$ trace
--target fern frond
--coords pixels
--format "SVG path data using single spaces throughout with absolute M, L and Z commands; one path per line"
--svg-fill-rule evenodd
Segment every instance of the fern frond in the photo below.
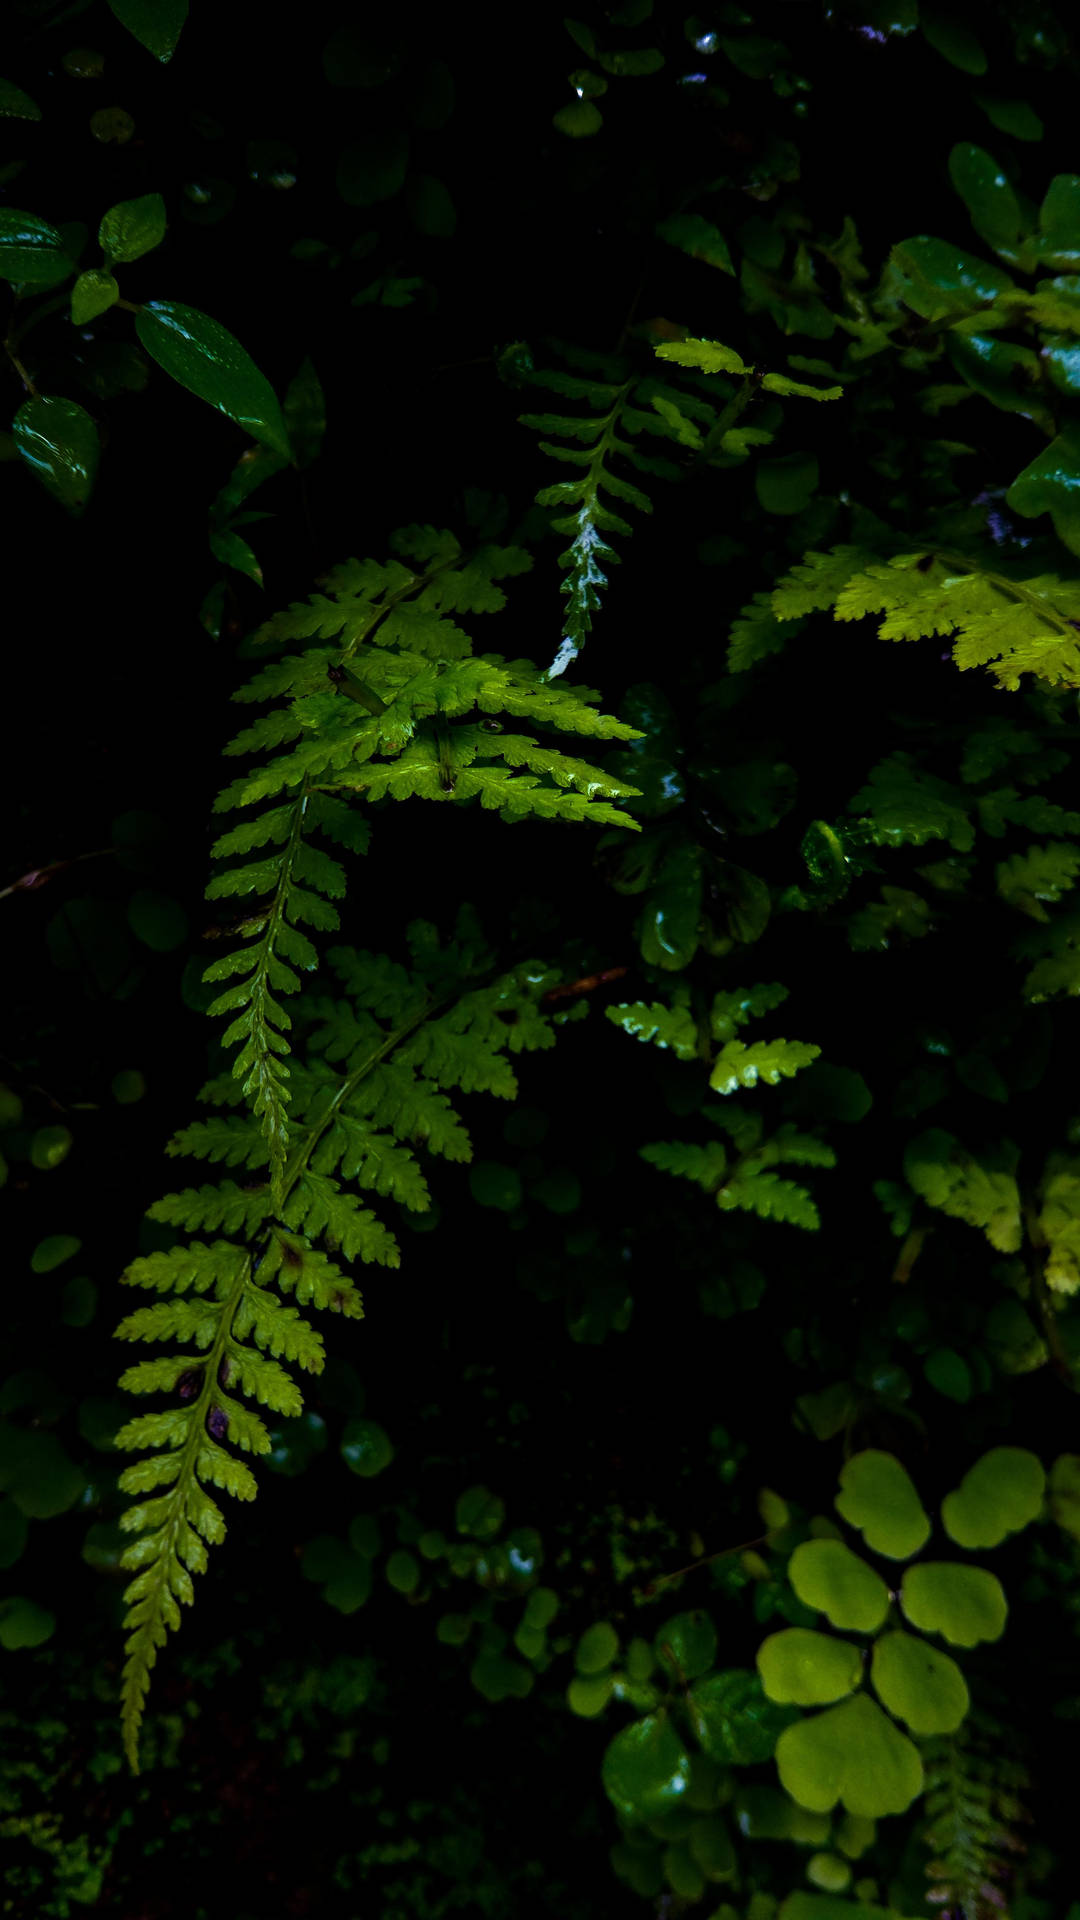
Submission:
M 1008 1895 L 1025 1847 L 1020 1831 L 1031 1819 L 1019 1796 L 1028 1780 L 1001 1725 L 984 1714 L 973 1711 L 954 1735 L 929 1739 L 924 1747 L 926 1824 L 922 1838 L 934 1856 L 925 1869 L 929 1883 L 926 1898 L 936 1909 L 956 1915 L 958 1920 L 1006 1920 L 1011 1905 Z
M 723 1094 L 730 1094 L 740 1087 L 753 1087 L 760 1081 L 768 1085 L 777 1085 L 782 1078 L 791 1077 L 819 1056 L 821 1050 L 817 1045 L 783 1039 L 754 1041 L 748 1046 L 740 1040 L 727 1040 L 713 1066 L 709 1082 L 712 1089 Z
M 301 1310 L 312 1308 L 358 1319 L 364 1310 L 350 1264 L 398 1266 L 398 1244 L 391 1229 L 352 1189 L 359 1187 L 420 1211 L 430 1202 L 418 1155 L 423 1148 L 461 1162 L 472 1157 L 469 1137 L 448 1095 L 457 1090 L 513 1097 L 517 1086 L 509 1055 L 552 1044 L 555 1027 L 540 998 L 552 975 L 536 962 L 494 976 L 482 941 L 464 912 L 454 941 L 441 947 L 433 929 L 418 921 L 410 929 L 414 966 L 337 947 L 329 956 L 346 997 L 301 995 L 297 1010 L 308 1053 L 295 1072 L 291 1142 L 278 1200 L 265 1176 L 267 1144 L 250 1117 L 218 1112 L 176 1134 L 170 1153 L 258 1169 L 250 1186 L 232 1180 L 181 1189 L 154 1204 L 152 1218 L 185 1231 L 219 1230 L 232 1237 L 190 1243 L 137 1258 L 122 1278 L 158 1298 L 125 1316 L 117 1337 L 176 1349 L 127 1368 L 120 1385 L 136 1394 L 165 1396 L 166 1405 L 126 1422 L 115 1444 L 150 1455 L 123 1470 L 120 1489 L 139 1498 L 120 1523 L 135 1536 L 121 1562 L 135 1577 L 127 1588 L 127 1657 L 123 1693 L 124 1746 L 136 1771 L 139 1724 L 156 1655 L 193 1596 L 192 1575 L 205 1570 L 207 1546 L 225 1538 L 225 1519 L 208 1487 L 250 1500 L 257 1483 L 237 1454 L 261 1455 L 271 1448 L 267 1426 L 249 1402 L 290 1418 L 302 1412 L 302 1394 L 288 1366 L 317 1374 L 325 1361 L 322 1338 Z M 203 1089 L 208 1100 L 229 1100 L 236 1083 L 223 1076 Z
M 929 1205 L 984 1231 L 991 1245 L 1004 1254 L 1016 1252 L 1022 1243 L 1021 1201 L 1015 1175 L 1019 1154 L 1013 1142 L 1005 1141 L 975 1157 L 954 1136 L 939 1128 L 930 1128 L 910 1142 L 904 1157 L 904 1174 L 909 1186 Z
M 697 1056 L 699 1049 L 697 1026 L 688 1005 L 680 1004 L 668 1007 L 660 1003 L 624 1003 L 606 1008 L 606 1017 L 634 1038 L 672 1051 L 678 1059 L 689 1060 Z
M 1026 672 L 1054 686 L 1080 687 L 1080 581 L 1034 572 L 1030 562 L 997 560 L 991 569 L 979 555 L 941 552 L 930 541 L 918 550 L 875 559 L 858 547 L 836 547 L 829 554 L 810 553 L 778 583 L 772 594 L 772 608 L 779 621 L 830 608 L 836 620 L 849 621 L 879 615 L 878 637 L 888 640 L 915 640 L 930 636 L 953 637 L 952 655 L 961 671 L 985 665 L 1000 687 L 1015 692 Z
M 335 931 L 346 882 L 343 866 L 317 839 L 354 854 L 365 852 L 369 830 L 355 804 L 357 798 L 477 801 L 486 809 L 638 829 L 638 823 L 611 803 L 637 794 L 599 768 L 515 729 L 505 734 L 496 714 L 599 741 L 637 739 L 638 731 L 597 710 L 589 689 L 553 688 L 530 662 L 474 653 L 470 636 L 454 616 L 497 613 L 506 603 L 501 580 L 523 573 L 532 563 L 523 549 L 483 545 L 466 555 L 451 534 L 429 527 L 409 527 L 391 540 L 401 559 L 349 561 L 329 574 L 321 591 L 270 620 L 259 636 L 265 643 L 315 642 L 263 666 L 235 696 L 242 703 L 279 702 L 235 737 L 225 751 L 258 761 L 218 796 L 216 811 L 245 813 L 213 845 L 214 858 L 225 863 L 209 884 L 208 898 L 250 902 L 241 947 L 212 962 L 203 977 L 221 988 L 210 1014 L 231 1017 L 222 1044 L 237 1051 L 232 1066 L 265 1140 L 273 1202 L 282 1204 L 294 1095 L 289 1060 L 291 1017 L 284 1004 L 318 962 L 314 935 Z

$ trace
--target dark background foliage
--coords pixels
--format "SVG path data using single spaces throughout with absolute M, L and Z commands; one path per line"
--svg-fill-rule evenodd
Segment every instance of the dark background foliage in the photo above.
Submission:
M 512 343 L 560 340 L 651 357 L 635 326 L 663 318 L 709 337 L 828 356 L 831 348 L 743 314 L 737 284 L 664 246 L 654 225 L 701 183 L 722 178 L 717 224 L 798 221 L 834 237 L 850 215 L 875 276 L 895 239 L 925 230 L 971 244 L 946 168 L 956 139 L 993 141 L 971 80 L 923 39 L 867 32 L 857 10 L 779 0 L 754 10 L 753 31 L 785 43 L 792 92 L 728 74 L 733 104 L 721 112 L 674 78 L 697 71 L 682 10 L 664 6 L 644 33 L 667 55 L 666 80 L 612 82 L 600 138 L 569 141 L 551 125 L 579 56 L 550 8 L 385 13 L 319 2 L 276 18 L 257 5 L 194 6 L 173 61 L 158 65 L 104 7 L 21 4 L 8 13 L 3 70 L 40 103 L 41 123 L 4 122 L 7 201 L 91 229 L 111 203 L 160 191 L 171 223 L 165 245 L 125 271 L 126 298 L 179 298 L 227 324 L 282 392 L 307 354 L 326 392 L 326 445 L 309 473 L 283 472 L 254 501 L 274 516 L 251 531 L 266 589 L 222 570 L 207 549 L 207 510 L 244 447 L 238 430 L 144 361 L 145 391 L 108 391 L 131 317 L 117 310 L 77 337 L 61 310 L 23 353 L 40 387 L 80 400 L 101 423 L 105 456 L 90 509 L 71 521 L 12 458 L 1 473 L 7 534 L 6 881 L 66 863 L 3 899 L 4 1079 L 23 1107 L 7 1133 L 6 1415 L 58 1433 L 87 1478 L 77 1505 L 33 1534 L 19 1582 L 57 1615 L 56 1635 L 36 1653 L 7 1653 L 0 1731 L 17 1812 L 45 1797 L 70 1854 L 14 1838 L 11 1913 L 59 1912 L 78 1834 L 107 1862 L 97 1905 L 122 1920 L 205 1914 L 592 1914 L 635 1898 L 609 1880 L 610 1813 L 597 1786 L 605 1730 L 561 1711 L 565 1677 L 542 1680 L 535 1701 L 490 1703 L 468 1686 L 462 1650 L 435 1641 L 432 1613 L 381 1583 L 361 1613 L 337 1614 L 301 1572 L 305 1543 L 343 1530 L 364 1492 L 337 1452 L 360 1395 L 397 1450 L 373 1505 L 448 1533 L 461 1490 L 483 1482 L 505 1499 L 511 1526 L 538 1528 L 570 1635 L 601 1618 L 650 1636 L 659 1616 L 646 1582 L 760 1534 L 758 1489 L 772 1486 L 810 1512 L 827 1504 L 839 1455 L 792 1428 L 793 1400 L 855 1370 L 888 1369 L 912 1338 L 885 1287 L 895 1252 L 869 1184 L 894 1177 L 910 1126 L 841 1129 L 845 1215 L 820 1242 L 778 1227 L 762 1259 L 776 1306 L 729 1321 L 702 1312 L 699 1288 L 757 1244 L 748 1224 L 642 1166 L 636 1148 L 680 1127 L 695 1069 L 645 1059 L 602 1019 L 604 999 L 652 997 L 632 929 L 638 903 L 607 886 L 613 857 L 589 833 L 450 808 L 383 808 L 345 910 L 344 938 L 397 954 L 410 919 L 448 924 L 466 899 L 503 955 L 542 954 L 571 981 L 598 968 L 627 968 L 548 1054 L 524 1061 L 518 1107 L 469 1110 L 478 1162 L 510 1168 L 524 1196 L 508 1209 L 478 1205 L 461 1168 L 436 1169 L 434 1231 L 405 1231 L 402 1270 L 365 1275 L 366 1321 L 331 1326 L 332 1366 L 307 1397 L 330 1442 L 306 1472 L 268 1474 L 254 1508 L 239 1508 L 151 1696 L 150 1764 L 137 1785 L 120 1769 L 114 1703 L 121 1651 L 113 1460 L 92 1441 L 116 1422 L 118 1272 L 157 1241 L 140 1216 L 161 1187 L 163 1144 L 218 1061 L 203 1019 L 210 819 L 243 636 L 340 558 L 377 553 L 402 521 L 464 527 L 472 490 L 504 496 L 513 528 L 548 475 L 499 360 Z M 846 500 L 901 523 L 934 510 L 934 484 L 896 411 L 854 440 L 824 407 L 780 442 L 818 454 L 821 496 L 795 524 L 760 512 L 744 474 L 683 474 L 626 546 L 582 668 L 615 713 L 635 682 L 660 681 L 685 731 L 697 836 L 710 844 L 709 772 L 725 730 L 723 644 L 737 608 L 807 547 L 846 537 Z M 1007 696 L 957 674 L 935 646 L 885 650 L 856 625 L 800 650 L 743 699 L 738 724 L 798 770 L 799 806 L 755 854 L 775 889 L 793 879 L 807 822 L 833 818 L 910 720 L 940 730 L 999 712 Z M 882 1108 L 936 1021 L 976 1039 L 999 1007 L 1000 978 L 979 968 L 989 925 L 974 911 L 932 941 L 853 961 L 837 928 L 775 918 L 753 957 L 754 977 L 790 983 L 785 1028 L 862 1073 Z M 903 1451 L 929 1505 L 979 1450 L 1013 1434 L 1047 1458 L 1072 1440 L 1075 1402 L 1037 1371 L 958 1404 L 913 1372 L 911 1403 L 875 1402 L 856 1438 Z M 1037 181 L 1075 165 L 1071 30 L 1051 9 L 977 10 L 992 73 L 1039 94 Z M 342 155 L 375 129 L 412 131 L 411 167 L 444 181 L 457 212 L 452 236 L 418 231 L 406 193 L 366 207 L 342 197 Z M 1010 1710 L 1022 1735 L 1039 1685 L 1079 1694 L 1062 1571 L 1052 1566 L 1015 1645 Z M 536 570 L 513 585 L 501 649 L 545 662 L 558 644 L 558 544 L 534 520 Z M 1026 421 L 984 409 L 976 451 L 946 466 L 938 497 L 969 501 L 1032 457 Z M 979 1302 L 941 1294 L 952 1244 L 902 1304 L 951 1350 L 979 1340 Z M 1070 1074 L 1014 1097 L 1007 1124 L 1036 1165 L 1073 1115 Z M 33 1248 L 54 1233 L 75 1233 L 96 1294 L 88 1325 L 60 1298 L 67 1271 L 27 1280 Z M 751 1667 L 760 1628 L 747 1611 L 726 1613 L 725 1663 Z M 724 1560 L 670 1589 L 688 1607 L 735 1591 Z M 384 86 L 339 85 L 364 34 L 392 73 Z M 417 101 L 450 73 L 454 111 L 427 131 Z M 73 1136 L 62 1165 L 34 1166 L 34 1137 L 53 1126 Z M 90 115 L 117 105 L 135 122 L 125 143 L 95 138 Z M 1054 1768 L 1042 1767 L 1039 1832 L 1060 1836 Z M 405 305 L 353 298 L 386 276 L 414 281 Z M 1049 1853 L 1037 1914 L 1071 1892 Z M 948 1124 L 985 1120 L 976 1096 L 958 1091 Z M 134 1070 L 146 1083 L 138 1101 L 117 1100 L 113 1076 Z M 643 1570 L 628 1576 L 613 1540 L 639 1542 Z M 78 46 L 100 55 L 99 74 L 73 74 Z

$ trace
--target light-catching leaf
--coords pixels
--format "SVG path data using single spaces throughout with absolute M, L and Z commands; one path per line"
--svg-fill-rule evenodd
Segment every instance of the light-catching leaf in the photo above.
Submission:
M 136 317 L 136 333 L 147 352 L 178 383 L 241 425 L 252 437 L 288 458 L 291 450 L 282 412 L 273 388 L 238 341 L 222 325 L 200 311 L 175 302 L 151 301 L 141 307 Z

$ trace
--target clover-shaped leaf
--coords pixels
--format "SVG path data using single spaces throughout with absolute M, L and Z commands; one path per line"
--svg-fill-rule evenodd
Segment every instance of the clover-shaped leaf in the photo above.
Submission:
M 985 1569 L 954 1563 L 920 1562 L 905 1570 L 900 1593 L 901 1607 L 910 1623 L 924 1632 L 936 1632 L 955 1646 L 972 1647 L 982 1641 L 996 1641 L 1003 1632 L 1008 1610 L 1004 1591 L 997 1577 Z
M 962 1673 L 951 1657 L 910 1634 L 897 1630 L 883 1634 L 874 1645 L 871 1669 L 872 1682 L 884 1705 L 919 1735 L 937 1735 L 953 1732 L 965 1718 L 971 1701 Z
M 850 1642 L 807 1629 L 791 1628 L 770 1635 L 757 1650 L 757 1664 L 766 1694 L 774 1701 L 809 1706 L 830 1704 L 855 1690 L 861 1680 L 862 1658 L 860 1649 Z
M 962 1547 L 972 1550 L 998 1546 L 1008 1535 L 1025 1527 L 1040 1511 L 1046 1487 L 1046 1475 L 1036 1455 L 1022 1448 L 998 1447 L 983 1455 L 963 1478 L 960 1487 L 946 1496 L 941 1509 L 943 1524 L 950 1537 Z
M 670 1723 L 665 1711 L 643 1717 L 617 1734 L 607 1748 L 602 1765 L 602 1777 L 605 1790 L 619 1813 L 632 1820 L 647 1822 L 682 1804 L 690 1782 L 690 1762 L 688 1753 Z
M 835 1627 L 873 1633 L 883 1624 L 889 1608 L 889 1591 L 880 1576 L 842 1542 L 827 1539 L 806 1541 L 796 1548 L 790 1559 L 788 1570 L 790 1582 L 798 1598 L 807 1605 L 826 1615 Z
M 829 1812 L 839 1800 L 851 1813 L 871 1818 L 905 1811 L 923 1790 L 923 1765 L 916 1747 L 866 1694 L 862 1693 L 785 1729 L 777 1742 L 776 1757 L 781 1784 L 798 1804 L 815 1812 Z
M 908 1558 L 920 1550 L 930 1536 L 931 1524 L 907 1472 L 894 1456 L 878 1450 L 865 1450 L 847 1461 L 840 1474 L 840 1491 L 834 1503 L 843 1518 L 862 1532 L 867 1545 L 874 1551 L 893 1559 Z

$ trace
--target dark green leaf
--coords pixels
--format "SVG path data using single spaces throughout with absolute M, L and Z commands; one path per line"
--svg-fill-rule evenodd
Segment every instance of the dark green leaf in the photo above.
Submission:
M 289 458 L 290 450 L 284 418 L 272 387 L 237 340 L 222 325 L 195 309 L 173 302 L 151 301 L 140 309 L 136 318 L 136 330 L 141 343 L 161 367 L 184 387 L 238 423 L 256 439 Z
M 74 270 L 74 263 L 58 230 L 34 214 L 3 207 L 0 211 L 0 277 L 16 283 L 28 283 L 42 287 L 56 284 Z
M 12 429 L 18 451 L 53 497 L 77 517 L 84 511 L 92 491 L 101 450 L 97 428 L 90 415 L 75 402 L 55 397 L 35 396 L 25 402 L 14 417 Z
M 158 246 L 164 238 L 167 224 L 164 200 L 159 193 L 151 193 L 132 200 L 118 203 L 108 210 L 100 224 L 98 241 L 110 265 L 135 260 Z
M 74 325 L 82 326 L 96 318 L 113 306 L 119 297 L 119 287 L 112 274 L 102 269 L 91 269 L 80 274 L 73 287 L 71 297 L 71 320 Z
M 143 47 L 164 64 L 171 59 L 188 15 L 188 0 L 107 0 L 112 13 Z
M 0 116 L 4 116 L 33 121 L 39 121 L 42 117 L 41 109 L 33 99 L 21 89 L 9 81 L 0 79 Z

